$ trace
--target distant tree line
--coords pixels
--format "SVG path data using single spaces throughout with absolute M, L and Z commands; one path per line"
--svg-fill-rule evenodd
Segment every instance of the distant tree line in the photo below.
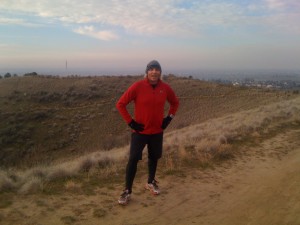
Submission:
M 18 76 L 17 74 L 11 75 L 11 73 L 6 73 L 2 78 L 2 75 L 0 75 L 0 79 L 3 78 L 9 78 L 13 76 L 15 77 Z
M 17 74 L 13 74 L 12 76 L 12 74 L 8 72 L 8 74 L 7 72 L 4 76 L 0 75 L 0 79 L 4 78 L 17 77 L 18 75 Z M 26 73 L 22 76 L 37 76 L 39 75 L 35 72 L 30 72 L 32 73 Z

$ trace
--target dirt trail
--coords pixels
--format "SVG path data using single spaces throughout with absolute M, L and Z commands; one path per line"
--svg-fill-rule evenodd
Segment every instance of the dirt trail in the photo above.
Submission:
M 51 196 L 43 199 L 39 196 L 25 196 L 20 199 L 14 199 L 14 203 L 8 208 L 0 209 L 0 224 L 33 224 L 38 225 L 79 224 L 92 225 L 96 224 L 115 225 L 149 225 L 156 224 L 181 225 L 197 224 L 202 225 L 300 225 L 300 130 L 292 130 L 263 141 L 257 148 L 247 148 L 243 155 L 212 170 L 200 171 L 192 171 L 185 177 L 168 176 L 160 179 L 160 186 L 163 191 L 161 195 L 156 197 L 143 190 L 143 183 L 145 177 L 137 179 L 134 187 L 135 191 L 129 206 L 123 207 L 117 205 L 116 201 L 122 187 L 117 187 L 97 190 L 96 195 L 87 196 L 81 195 Z
M 243 224 L 252 225 L 288 225 L 300 225 L 300 147 L 299 132 L 291 131 L 291 132 L 279 135 L 262 143 L 258 150 L 252 149 L 248 149 L 248 156 L 242 158 L 234 162 L 234 165 L 226 165 L 222 168 L 207 172 L 199 172 L 195 171 L 186 179 L 184 183 L 172 181 L 163 184 L 164 187 L 168 187 L 168 192 L 158 199 L 154 205 L 146 208 L 140 207 L 141 202 L 146 198 L 144 196 L 140 197 L 129 207 L 123 210 L 119 216 L 118 224 L 185 224 L 238 225 Z M 175 185 L 176 189 L 170 186 Z

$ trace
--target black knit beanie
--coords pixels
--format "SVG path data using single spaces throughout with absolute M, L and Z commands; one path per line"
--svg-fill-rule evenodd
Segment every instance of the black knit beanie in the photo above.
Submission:
M 153 60 L 148 63 L 145 71 L 146 73 L 147 74 L 149 70 L 153 68 L 157 68 L 158 70 L 162 71 L 161 68 L 161 67 L 158 61 L 157 60 Z

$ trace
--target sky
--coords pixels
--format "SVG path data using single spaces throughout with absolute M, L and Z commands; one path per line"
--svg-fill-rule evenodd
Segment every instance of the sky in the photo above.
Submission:
M 37 72 L 41 74 L 88 74 L 92 75 L 119 74 L 143 74 L 148 62 L 156 58 L 161 64 L 163 73 L 189 73 L 208 70 L 228 71 L 233 70 L 287 70 L 300 71 L 300 0 L 166 0 L 41 0 L 0 0 L 0 74 L 15 73 Z

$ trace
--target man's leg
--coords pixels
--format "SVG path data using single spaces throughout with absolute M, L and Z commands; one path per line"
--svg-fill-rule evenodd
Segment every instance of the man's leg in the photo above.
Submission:
M 126 188 L 131 194 L 132 190 L 133 182 L 137 171 L 137 167 L 138 161 L 142 159 L 142 153 L 144 148 L 146 144 L 146 141 L 145 136 L 137 133 L 133 133 L 132 135 L 130 149 L 130 154 L 126 169 Z
M 155 179 L 156 171 L 157 169 L 158 159 L 161 158 L 162 154 L 163 132 L 159 134 L 151 135 L 151 136 L 148 141 L 148 181 L 145 187 L 145 188 L 149 190 L 154 194 L 156 195 L 160 193 L 160 191 L 158 187 L 157 182 Z
M 129 193 L 133 192 L 132 191 L 133 182 L 136 174 L 137 168 L 138 160 L 134 159 L 129 159 L 127 164 L 126 171 L 126 176 L 125 181 L 126 179 L 126 184 L 125 186 Z
M 148 183 L 151 183 L 155 178 L 156 171 L 157 167 L 158 159 L 161 158 L 162 154 L 163 142 L 163 133 L 158 133 L 160 134 L 155 134 L 150 136 L 148 142 L 148 170 L 149 174 L 148 179 Z
M 157 167 L 158 159 L 148 158 L 148 183 L 152 183 L 152 182 L 155 178 L 156 171 Z
M 137 171 L 137 167 L 138 161 L 142 159 L 142 152 L 146 144 L 144 136 L 136 133 L 133 133 L 132 135 L 130 149 L 130 153 L 129 158 L 126 169 L 125 184 L 125 189 L 118 200 L 119 204 L 124 205 L 128 204 L 129 201 L 131 197 L 132 188 L 134 179 Z

